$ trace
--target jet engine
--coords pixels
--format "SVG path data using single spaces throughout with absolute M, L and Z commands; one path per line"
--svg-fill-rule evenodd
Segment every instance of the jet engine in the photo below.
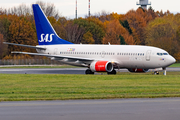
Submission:
M 90 68 L 92 72 L 112 72 L 113 70 L 113 64 L 111 62 L 107 61 L 95 61 L 90 64 Z
M 133 68 L 135 69 L 128 69 L 129 72 L 142 73 L 148 72 L 149 69 L 139 69 Z

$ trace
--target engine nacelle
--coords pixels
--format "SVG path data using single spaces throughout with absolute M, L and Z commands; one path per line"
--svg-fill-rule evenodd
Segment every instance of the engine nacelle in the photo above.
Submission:
M 134 68 L 132 69 L 128 69 L 129 73 L 130 72 L 143 73 L 148 72 L 149 69 L 138 69 Z
M 92 72 L 111 72 L 113 69 L 113 64 L 111 62 L 107 61 L 95 61 L 90 64 L 90 68 Z

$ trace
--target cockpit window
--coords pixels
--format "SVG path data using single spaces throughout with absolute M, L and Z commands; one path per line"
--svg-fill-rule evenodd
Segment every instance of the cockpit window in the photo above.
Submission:
M 163 55 L 168 55 L 168 53 L 163 53 Z
M 165 55 L 170 55 L 167 53 L 158 53 L 156 54 L 160 56 Z

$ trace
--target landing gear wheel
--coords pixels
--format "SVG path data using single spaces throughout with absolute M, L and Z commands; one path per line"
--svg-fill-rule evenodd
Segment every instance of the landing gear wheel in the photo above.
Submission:
M 108 75 L 115 75 L 116 74 L 116 70 L 113 69 L 111 72 L 107 72 Z
M 156 71 L 155 70 L 154 75 L 159 75 L 159 73 L 160 72 Z
M 93 72 L 89 69 L 88 68 L 85 72 L 85 74 L 94 74 L 94 72 Z
M 163 68 L 163 75 L 167 76 L 166 75 L 166 68 Z

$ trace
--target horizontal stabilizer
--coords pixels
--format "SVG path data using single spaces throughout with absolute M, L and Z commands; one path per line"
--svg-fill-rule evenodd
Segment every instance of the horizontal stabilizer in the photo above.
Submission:
M 14 43 L 3 42 L 3 44 L 14 45 L 25 47 L 36 49 L 46 50 L 46 48 L 33 46 L 29 45 L 18 44 Z

